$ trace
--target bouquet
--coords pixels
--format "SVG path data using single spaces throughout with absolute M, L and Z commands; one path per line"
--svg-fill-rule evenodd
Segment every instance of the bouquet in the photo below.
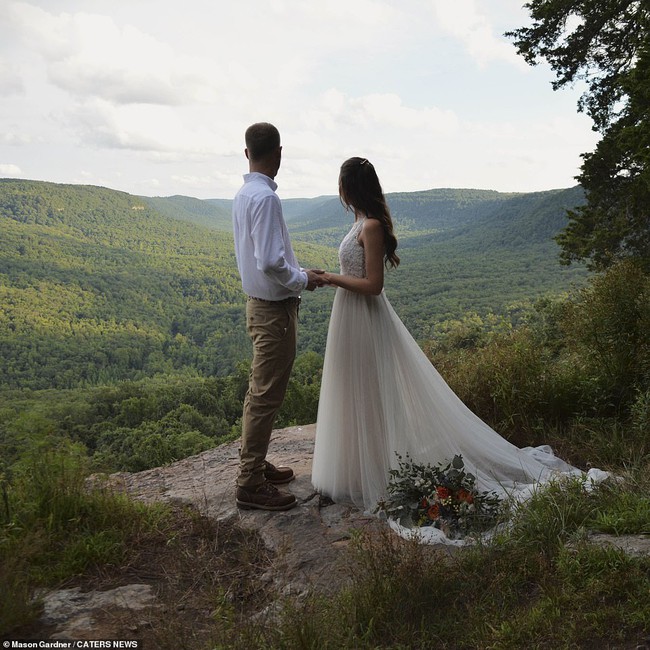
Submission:
M 478 492 L 475 486 L 476 479 L 473 474 L 466 472 L 462 456 L 456 454 L 451 462 L 434 466 L 415 463 L 407 456 L 405 460 L 398 454 L 398 468 L 389 471 L 390 478 L 387 488 L 387 497 L 377 505 L 376 512 L 380 511 L 404 525 L 419 526 L 434 526 L 440 529 L 450 538 L 463 537 L 471 533 L 482 531 L 494 526 L 501 511 L 501 499 L 493 492 Z

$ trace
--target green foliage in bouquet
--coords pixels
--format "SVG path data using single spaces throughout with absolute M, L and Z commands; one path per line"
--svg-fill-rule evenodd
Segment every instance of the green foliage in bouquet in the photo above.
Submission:
M 463 458 L 456 454 L 451 462 L 434 466 L 416 463 L 407 455 L 405 459 L 397 453 L 398 468 L 389 471 L 390 479 L 387 488 L 387 497 L 378 504 L 376 511 L 385 513 L 388 517 L 399 521 L 402 525 L 433 526 L 442 530 L 450 538 L 464 537 L 469 534 L 486 530 L 496 524 L 498 517 L 502 510 L 502 502 L 495 492 L 480 492 L 475 488 L 476 477 L 465 470 Z

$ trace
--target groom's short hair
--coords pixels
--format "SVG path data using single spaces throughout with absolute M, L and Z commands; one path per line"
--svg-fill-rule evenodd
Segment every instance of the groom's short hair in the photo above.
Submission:
M 278 130 L 274 125 L 264 122 L 252 124 L 245 132 L 245 141 L 248 152 L 249 158 L 254 161 L 263 159 L 277 150 L 280 146 L 280 134 Z

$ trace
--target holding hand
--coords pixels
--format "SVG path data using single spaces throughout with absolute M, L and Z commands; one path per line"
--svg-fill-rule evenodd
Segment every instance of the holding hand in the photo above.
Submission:
M 321 287 L 325 284 L 324 277 L 325 271 L 317 269 L 313 269 L 311 270 L 306 270 L 308 281 L 306 288 L 309 291 L 313 291 L 316 287 Z
M 329 286 L 336 287 L 337 285 L 335 281 L 337 275 L 329 272 L 324 272 L 322 276 L 322 286 Z

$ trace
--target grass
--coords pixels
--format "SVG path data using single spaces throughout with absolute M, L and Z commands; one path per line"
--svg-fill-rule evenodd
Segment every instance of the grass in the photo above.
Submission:
M 616 549 L 591 544 L 586 533 L 609 520 L 625 521 L 629 532 L 644 533 L 650 520 L 647 477 L 643 487 L 636 477 L 587 492 L 575 481 L 537 494 L 515 514 L 513 525 L 492 543 L 451 553 L 388 536 L 359 538 L 351 562 L 354 572 L 354 585 L 332 601 L 316 597 L 301 606 L 288 606 L 280 626 L 265 639 L 269 647 L 290 649 L 353 648 L 547 648 L 633 648 L 650 634 L 650 558 L 631 557 Z M 647 476 L 647 467 L 638 476 Z
M 154 648 L 198 650 L 419 648 L 488 649 L 638 648 L 650 643 L 650 557 L 633 557 L 616 548 L 598 546 L 590 540 L 590 531 L 616 534 L 650 534 L 650 460 L 619 471 L 620 477 L 587 491 L 580 480 L 567 480 L 540 491 L 516 510 L 507 529 L 489 543 L 462 549 L 434 548 L 398 538 L 391 533 L 354 536 L 348 560 L 352 581 L 348 588 L 327 597 L 315 592 L 305 599 L 294 600 L 276 595 L 259 577 L 273 564 L 258 536 L 231 525 L 217 524 L 190 510 L 134 502 L 113 493 L 86 490 L 84 464 L 73 448 L 61 452 L 35 454 L 16 471 L 11 483 L 5 483 L 0 541 L 0 632 L 19 638 L 46 638 L 49 631 L 38 622 L 39 606 L 33 599 L 36 589 L 78 586 L 85 590 L 101 590 L 132 583 L 152 584 L 161 607 L 142 612 L 109 612 L 94 633 L 113 638 L 142 638 Z
M 515 511 L 509 527 L 490 543 L 462 549 L 434 548 L 398 538 L 391 533 L 355 536 L 348 558 L 352 584 L 332 597 L 314 593 L 305 599 L 281 598 L 261 584 L 259 577 L 272 563 L 258 536 L 211 521 L 191 511 L 159 505 L 150 507 L 113 494 L 85 491 L 82 470 L 74 456 L 46 456 L 31 460 L 30 471 L 50 472 L 25 482 L 18 476 L 8 492 L 11 520 L 4 522 L 0 544 L 1 632 L 28 638 L 42 638 L 46 631 L 37 623 L 38 605 L 30 602 L 36 587 L 79 586 L 83 589 L 104 589 L 140 581 L 153 585 L 161 607 L 143 613 L 119 612 L 103 623 L 114 638 L 144 638 L 151 647 L 202 650 L 271 648 L 275 649 L 456 648 L 514 649 L 527 648 L 634 648 L 650 635 L 650 557 L 632 557 L 617 549 L 592 544 L 588 531 L 647 534 L 650 520 L 650 463 L 623 472 L 620 480 L 604 483 L 589 492 L 579 480 L 569 480 L 540 491 Z
M 211 647 L 225 621 L 222 613 L 227 612 L 229 625 L 266 605 L 268 596 L 253 578 L 267 569 L 270 559 L 258 536 L 231 525 L 214 523 L 191 510 L 161 504 L 147 505 L 107 491 L 86 489 L 84 461 L 74 448 L 37 453 L 26 459 L 9 482 L 4 483 L 5 506 L 0 527 L 0 634 L 21 638 L 48 638 L 48 629 L 39 622 L 40 604 L 35 596 L 39 590 L 79 587 L 84 591 L 108 589 L 131 583 L 146 583 L 153 586 L 161 608 L 152 608 L 144 617 L 149 623 L 143 628 L 143 614 L 126 610 L 112 614 L 107 622 L 110 638 L 145 638 L 158 649 Z
M 147 506 L 107 493 L 86 491 L 86 452 L 70 444 L 61 449 L 35 447 L 0 477 L 0 633 L 17 630 L 26 637 L 45 633 L 37 624 L 38 605 L 32 601 L 36 589 L 73 585 L 98 589 L 135 582 L 153 584 L 163 608 L 146 613 L 149 628 L 142 628 L 142 617 L 128 612 L 112 623 L 106 638 L 138 636 L 155 648 L 187 648 L 192 650 L 437 648 L 502 650 L 585 648 L 625 650 L 650 645 L 650 558 L 595 544 L 589 532 L 650 535 L 650 413 L 647 278 L 636 281 L 624 269 L 571 304 L 550 308 L 519 330 L 492 335 L 483 346 L 430 351 L 435 365 L 472 410 L 518 446 L 549 443 L 559 456 L 577 466 L 610 468 L 620 478 L 589 491 L 578 481 L 565 481 L 538 492 L 515 511 L 507 527 L 488 543 L 454 551 L 425 546 L 387 534 L 356 536 L 348 558 L 352 584 L 332 597 L 316 593 L 299 600 L 277 597 L 259 579 L 272 563 L 257 536 L 223 524 L 218 526 L 195 513 L 162 506 Z M 630 295 L 627 312 L 617 307 L 618 295 Z
M 536 648 L 610 647 L 641 639 L 647 632 L 647 622 L 650 612 L 646 597 L 649 585 L 648 562 L 626 557 L 622 552 L 602 549 L 585 544 L 571 550 L 563 550 L 550 560 L 531 550 L 504 543 L 481 549 L 470 549 L 451 557 L 411 543 L 399 544 L 385 540 L 366 540 L 359 548 L 360 556 L 357 560 L 364 571 L 350 591 L 331 601 L 314 601 L 307 606 L 287 610 L 282 626 L 269 638 L 269 648 Z

